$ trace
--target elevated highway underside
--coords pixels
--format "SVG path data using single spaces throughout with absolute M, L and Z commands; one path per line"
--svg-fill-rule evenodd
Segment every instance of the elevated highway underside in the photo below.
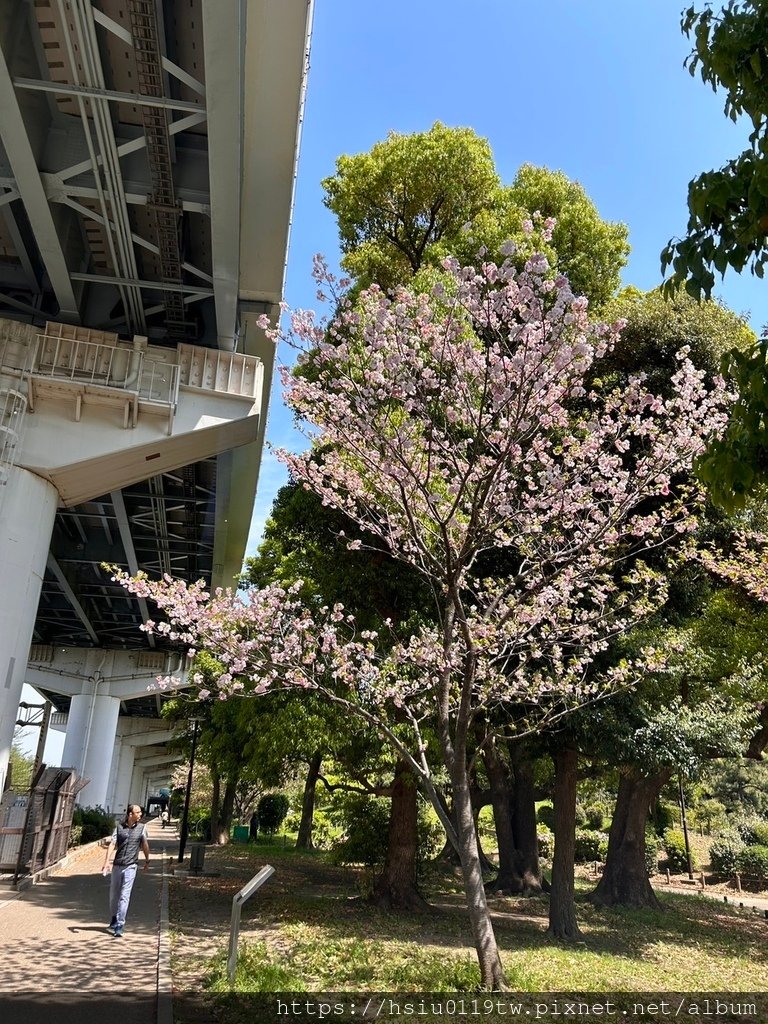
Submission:
M 97 652 L 149 658 L 139 673 L 165 669 L 169 656 L 138 629 L 150 610 L 111 582 L 101 564 L 231 586 L 242 564 L 261 458 L 274 356 L 272 345 L 255 326 L 261 313 L 276 315 L 282 292 L 309 48 L 312 0 L 0 0 L 0 321 L 19 325 L 0 332 L 0 524 L 0 540 L 13 552 L 24 535 L 23 516 L 8 499 L 20 472 L 48 485 L 56 511 L 39 573 L 37 613 L 29 624 L 32 653 L 29 670 L 20 669 L 15 620 L 0 609 L 0 677 L 10 700 L 27 678 L 66 715 L 75 693 L 92 694 L 79 769 L 85 762 L 97 704 L 109 692 L 109 679 L 92 669 Z M 120 717 L 156 717 L 162 697 L 144 692 L 118 698 Z M 10 708 L 0 707 L 0 788 L 9 744 Z M 66 654 L 67 685 L 56 685 L 58 656 Z M 113 776 L 121 753 L 116 746 L 109 755 Z M 53 336 L 66 336 L 66 354 Z

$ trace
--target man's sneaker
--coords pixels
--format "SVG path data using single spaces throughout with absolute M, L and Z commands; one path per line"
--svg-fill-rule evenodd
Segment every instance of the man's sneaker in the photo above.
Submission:
M 115 938 L 119 938 L 123 937 L 123 929 L 119 927 L 115 927 L 113 931 L 113 934 Z

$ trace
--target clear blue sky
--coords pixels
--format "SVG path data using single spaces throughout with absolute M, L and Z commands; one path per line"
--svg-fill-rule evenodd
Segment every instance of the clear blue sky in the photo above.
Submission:
M 313 253 L 323 252 L 332 264 L 339 257 L 335 221 L 322 203 L 321 179 L 333 173 L 337 156 L 365 151 L 391 131 L 426 131 L 437 119 L 450 126 L 468 126 L 489 139 L 502 181 L 509 182 L 525 161 L 561 170 L 584 186 L 604 218 L 628 224 L 632 253 L 623 280 L 646 290 L 660 283 L 659 253 L 670 237 L 685 232 L 687 182 L 699 172 L 719 166 L 745 148 L 747 129 L 723 117 L 723 94 L 715 94 L 682 66 L 691 46 L 678 27 L 683 0 L 648 0 L 632 5 L 613 0 L 421 0 L 316 0 L 311 62 L 285 298 L 291 306 L 315 308 L 310 270 Z M 750 277 L 729 274 L 717 293 L 736 311 L 749 313 L 756 331 L 768 320 L 768 286 Z M 254 552 L 277 488 L 285 481 L 285 473 L 266 452 L 248 552 Z M 276 390 L 267 434 L 274 445 L 290 447 L 299 444 Z

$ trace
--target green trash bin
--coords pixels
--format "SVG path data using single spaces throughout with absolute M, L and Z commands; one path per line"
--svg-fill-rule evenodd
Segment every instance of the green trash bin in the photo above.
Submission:
M 246 825 L 238 825 L 234 826 L 233 839 L 236 842 L 240 842 L 247 843 L 249 840 L 249 827 Z

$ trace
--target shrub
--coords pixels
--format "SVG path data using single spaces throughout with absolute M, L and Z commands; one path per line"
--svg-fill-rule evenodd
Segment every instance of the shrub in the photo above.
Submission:
M 768 880 L 768 845 L 746 845 L 739 854 L 737 861 L 739 871 L 750 878 L 762 881 Z
M 762 819 L 757 817 L 745 817 L 735 823 L 735 828 L 743 841 L 747 845 L 768 845 L 768 823 Z
M 79 844 L 90 843 L 109 835 L 113 832 L 115 825 L 115 817 L 101 807 L 82 807 L 76 806 L 73 815 L 73 827 L 77 826 L 80 831 Z M 71 841 L 70 845 L 77 845 Z
M 82 842 L 82 825 L 73 825 L 70 830 L 68 841 L 68 848 L 74 847 L 80 845 Z
M 550 831 L 554 831 L 555 817 L 554 809 L 552 805 L 544 802 L 537 810 L 536 816 L 537 822 L 545 825 Z
M 666 831 L 674 828 L 678 819 L 676 806 L 665 801 L 659 800 L 655 805 L 652 816 L 652 822 L 655 830 L 658 836 L 663 837 Z
M 660 847 L 659 840 L 652 826 L 646 827 L 645 840 L 645 864 L 646 870 L 649 876 L 656 874 L 658 870 L 659 852 Z
M 667 856 L 667 866 L 671 872 L 683 872 L 688 871 L 688 859 L 685 846 L 685 838 L 683 832 L 678 829 L 669 828 L 664 831 L 663 841 Z M 694 851 L 691 850 L 691 869 L 696 869 L 698 865 Z
M 436 856 L 444 844 L 446 837 L 445 830 L 432 806 L 423 800 L 419 800 L 418 826 L 418 845 L 417 856 L 420 863 L 424 864 Z M 493 835 L 495 839 L 495 829 Z
M 537 825 L 537 835 L 539 856 L 543 859 L 551 859 L 554 852 L 554 833 L 544 824 Z
M 287 795 L 279 794 L 268 794 L 261 798 L 258 804 L 257 809 L 260 830 L 269 835 L 274 834 L 278 830 L 288 814 L 290 804 Z
M 709 834 L 714 830 L 723 828 L 727 822 L 725 807 L 720 801 L 709 797 L 698 802 L 692 812 L 697 824 L 701 825 Z
M 592 805 L 586 808 L 586 820 L 585 825 L 589 830 L 598 831 L 602 831 L 605 823 L 606 816 L 602 807 L 598 805 Z
M 731 876 L 738 870 L 739 858 L 745 844 L 736 830 L 724 832 L 711 843 L 709 851 L 711 868 L 717 875 Z
M 575 862 L 582 863 L 603 859 L 607 846 L 607 834 L 598 830 L 577 829 L 575 840 Z
M 581 827 L 579 828 L 587 827 L 588 823 L 588 811 L 578 802 L 575 809 L 575 821 L 576 827 Z
M 371 798 L 364 796 L 354 796 L 343 801 L 339 813 L 339 819 L 344 831 L 341 839 L 332 848 L 332 858 L 336 863 L 347 864 L 361 864 L 371 867 L 383 864 L 386 854 L 389 817 L 389 802 L 382 799 Z

